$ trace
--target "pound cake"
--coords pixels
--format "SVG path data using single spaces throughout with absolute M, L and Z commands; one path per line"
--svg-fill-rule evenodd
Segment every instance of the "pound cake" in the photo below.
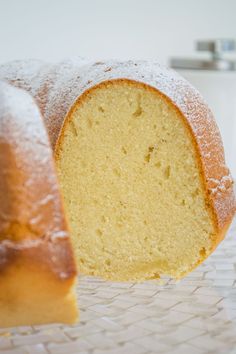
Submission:
M 235 202 L 232 177 L 225 163 L 224 153 L 220 134 L 211 112 L 199 93 L 185 80 L 176 73 L 153 62 L 99 62 L 86 64 L 70 60 L 55 65 L 43 64 L 35 77 L 28 79 L 27 62 L 10 63 L 0 68 L 0 76 L 16 85 L 20 83 L 34 95 L 42 110 L 55 156 L 59 179 L 72 232 L 72 241 L 80 271 L 85 274 L 100 276 L 112 280 L 140 280 L 157 278 L 165 274 L 179 279 L 205 260 L 224 237 L 235 212 Z
M 73 323 L 77 317 L 76 299 L 74 289 L 77 273 L 71 245 L 68 234 L 68 230 L 60 197 L 51 148 L 45 128 L 38 108 L 28 93 L 0 81 L 0 327 L 40 324 L 52 322 Z

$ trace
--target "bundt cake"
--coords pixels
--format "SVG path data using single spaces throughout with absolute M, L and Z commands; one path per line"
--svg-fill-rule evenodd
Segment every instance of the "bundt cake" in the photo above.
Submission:
M 235 212 L 235 203 L 232 178 L 225 164 L 224 153 L 220 135 L 211 112 L 198 92 L 187 82 L 173 71 L 149 62 L 99 62 L 85 65 L 79 61 L 67 61 L 54 65 L 41 63 L 41 69 L 27 80 L 27 62 L 16 62 L 0 67 L 0 77 L 16 85 L 22 85 L 32 93 L 40 105 L 54 150 L 58 174 L 72 231 L 73 246 L 81 272 L 113 280 L 139 280 L 156 278 L 164 274 L 177 278 L 181 278 L 208 257 L 223 238 Z
M 77 319 L 76 299 L 74 289 L 77 273 L 66 222 L 60 197 L 51 148 L 39 110 L 33 100 L 28 93 L 0 81 L 0 327 L 7 327 L 20 325 L 39 324 L 53 322 L 72 323 Z

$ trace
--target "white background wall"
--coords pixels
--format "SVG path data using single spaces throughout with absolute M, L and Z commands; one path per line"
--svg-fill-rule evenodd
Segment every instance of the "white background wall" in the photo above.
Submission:
M 0 62 L 18 58 L 36 57 L 51 60 L 58 60 L 65 57 L 78 55 L 97 59 L 108 58 L 154 58 L 165 64 L 168 57 L 174 55 L 191 55 L 193 51 L 193 41 L 198 38 L 236 37 L 236 0 L 0 0 Z

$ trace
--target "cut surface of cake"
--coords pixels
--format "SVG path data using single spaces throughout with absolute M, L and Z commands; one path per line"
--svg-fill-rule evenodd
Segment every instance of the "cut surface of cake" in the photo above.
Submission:
M 76 298 L 74 290 L 77 273 L 63 208 L 61 201 L 51 148 L 41 115 L 35 103 L 28 93 L 0 81 L 0 327 L 6 327 L 49 323 L 53 322 L 72 323 L 77 319 L 77 311 Z
M 102 72 L 114 73 L 109 80 L 103 75 L 90 72 L 89 86 L 77 100 L 67 115 L 56 145 L 56 160 L 59 177 L 72 230 L 73 243 L 80 269 L 84 273 L 114 280 L 139 280 L 157 278 L 164 274 L 179 278 L 191 271 L 211 253 L 223 237 L 234 213 L 235 203 L 232 188 L 233 181 L 225 164 L 221 139 L 213 117 L 198 93 L 188 84 L 169 73 L 165 74 L 159 67 L 153 66 L 152 70 L 146 74 L 145 64 L 129 65 L 122 71 L 122 65 L 117 69 L 106 65 Z M 131 67 L 130 74 L 127 67 Z
M 40 104 L 55 154 L 57 169 L 65 203 L 66 211 L 71 226 L 73 246 L 81 272 L 113 280 L 140 280 L 156 278 L 164 274 L 180 279 L 206 259 L 224 237 L 235 212 L 235 200 L 233 190 L 233 181 L 225 162 L 221 137 L 211 112 L 199 93 L 185 80 L 174 72 L 153 62 L 100 62 L 87 64 L 70 60 L 43 69 L 31 82 L 29 90 Z M 0 68 L 0 76 L 15 84 L 28 82 L 27 76 L 14 63 Z

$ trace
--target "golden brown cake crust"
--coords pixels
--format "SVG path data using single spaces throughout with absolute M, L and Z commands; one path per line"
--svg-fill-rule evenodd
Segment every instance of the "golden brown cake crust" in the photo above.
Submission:
M 58 281 L 74 278 L 77 272 L 68 233 L 68 230 L 60 197 L 51 148 L 48 139 L 38 108 L 28 94 L 4 83 L 0 83 L 0 187 L 1 191 L 0 196 L 0 273 L 2 274 L 7 268 L 20 260 L 28 259 L 33 264 L 37 264 L 39 268 L 43 268 L 52 273 Z
M 40 239 L 21 241 L 19 243 L 5 240 L 0 243 L 0 274 L 3 274 L 7 270 L 8 266 L 14 266 L 14 264 L 20 264 L 27 260 L 32 265 L 36 265 L 38 269 L 49 270 L 61 281 L 73 278 L 77 274 L 70 244 L 67 238 L 53 240 L 49 238 L 50 239 Z
M 172 70 L 163 67 L 155 62 L 135 61 L 120 62 L 116 61 L 91 63 L 86 65 L 82 62 L 73 60 L 53 65 L 48 69 L 50 73 L 45 75 L 45 71 L 39 75 L 36 80 L 31 80 L 31 92 L 41 104 L 41 108 L 44 113 L 45 121 L 53 147 L 60 145 L 60 132 L 75 106 L 98 85 L 103 85 L 113 81 L 122 81 L 135 83 L 155 92 L 167 100 L 179 113 L 191 133 L 193 142 L 196 148 L 202 179 L 206 192 L 206 199 L 215 221 L 215 225 L 218 230 L 218 238 L 215 242 L 216 245 L 224 236 L 224 231 L 231 222 L 236 209 L 233 188 L 233 180 L 225 163 L 224 152 L 219 131 L 211 112 L 201 96 L 189 83 Z M 15 84 L 22 79 L 23 72 L 19 78 L 19 70 L 14 69 L 8 70 L 3 65 L 0 69 L 0 77 L 9 80 Z

